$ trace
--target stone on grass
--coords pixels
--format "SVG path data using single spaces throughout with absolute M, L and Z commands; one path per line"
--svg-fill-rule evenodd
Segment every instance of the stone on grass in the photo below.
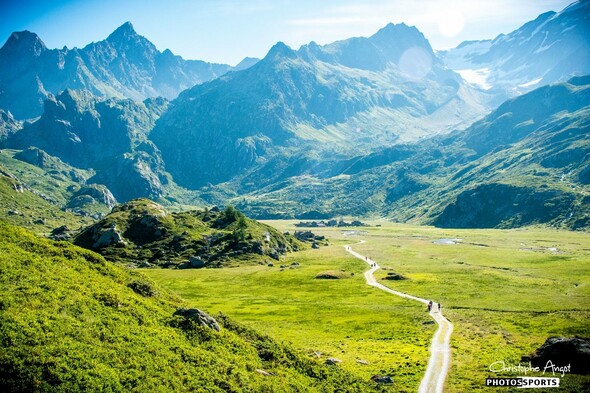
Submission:
M 212 317 L 199 309 L 193 308 L 188 309 L 184 308 L 180 308 L 173 314 L 174 316 L 179 315 L 191 320 L 195 321 L 199 324 L 217 331 L 220 331 L 220 326 L 216 320 Z
M 336 365 L 343 362 L 343 361 L 337 358 L 327 358 L 325 362 L 326 365 Z
M 391 376 L 375 375 L 371 378 L 372 381 L 377 383 L 380 384 L 393 384 L 394 382 Z
M 590 340 L 579 338 L 551 337 L 546 340 L 544 344 L 531 355 L 530 361 L 533 366 L 538 367 L 542 370 L 549 366 L 547 370 L 551 370 L 551 364 L 555 367 L 564 368 L 567 373 L 581 374 L 585 375 L 590 373 Z

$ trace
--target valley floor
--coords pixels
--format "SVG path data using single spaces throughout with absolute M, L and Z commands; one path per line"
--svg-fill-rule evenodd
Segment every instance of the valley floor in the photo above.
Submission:
M 436 328 L 422 304 L 393 296 L 366 285 L 363 275 L 367 265 L 347 253 L 343 246 L 359 239 L 367 242 L 353 246 L 355 250 L 378 262 L 382 268 L 375 273 L 377 281 L 391 288 L 420 297 L 440 301 L 446 316 L 456 326 L 451 341 L 452 360 L 444 392 L 492 391 L 485 387 L 485 377 L 518 376 L 507 371 L 498 373 L 489 370 L 496 361 L 515 366 L 551 336 L 590 337 L 590 246 L 590 235 L 586 233 L 531 228 L 516 230 L 452 230 L 374 222 L 369 227 L 352 229 L 344 236 L 345 228 L 313 228 L 315 233 L 327 236 L 331 241 L 331 246 L 290 254 L 274 266 L 260 265 L 221 269 L 181 270 L 143 270 L 146 274 L 179 294 L 195 306 L 211 312 L 222 312 L 304 352 L 313 357 L 342 359 L 340 366 L 367 379 L 376 374 L 393 376 L 393 391 L 416 391 L 426 370 L 430 343 Z M 561 378 L 561 388 L 550 391 L 582 391 L 590 386 L 590 377 L 567 374 Z M 296 230 L 291 221 L 272 221 L 272 225 L 283 231 Z M 321 273 L 331 273 L 341 279 L 325 280 L 314 278 Z M 396 274 L 403 276 L 406 280 L 384 280 Z

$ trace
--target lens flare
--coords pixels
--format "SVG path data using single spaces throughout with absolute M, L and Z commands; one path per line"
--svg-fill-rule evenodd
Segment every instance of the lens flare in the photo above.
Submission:
M 423 48 L 419 47 L 412 47 L 405 51 L 400 58 L 399 65 L 400 70 L 407 76 L 413 79 L 420 79 L 426 76 L 431 71 L 433 62 L 432 56 Z
M 438 27 L 441 34 L 447 37 L 453 37 L 461 33 L 463 29 L 465 21 L 463 16 L 461 12 L 454 10 L 444 10 L 439 14 L 438 23 Z

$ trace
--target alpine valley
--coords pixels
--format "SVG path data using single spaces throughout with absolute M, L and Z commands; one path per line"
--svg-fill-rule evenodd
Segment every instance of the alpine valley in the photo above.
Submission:
M 588 233 L 590 229 L 590 0 L 580 0 L 558 12 L 546 12 L 515 30 L 488 40 L 464 42 L 452 49 L 437 51 L 415 26 L 389 23 L 368 37 L 354 37 L 322 45 L 312 41 L 296 49 L 277 41 L 262 59 L 248 57 L 235 66 L 183 59 L 168 49 L 161 51 L 127 21 L 105 39 L 79 48 L 50 49 L 34 31 L 13 32 L 0 49 L 0 390 L 9 392 L 102 391 L 321 392 L 380 392 L 416 390 L 427 367 L 428 346 L 436 325 L 423 312 L 366 286 L 376 269 L 391 270 L 377 280 L 400 280 L 398 288 L 420 302 L 441 298 L 460 336 L 453 345 L 449 392 L 479 391 L 493 360 L 527 358 L 534 346 L 552 334 L 588 336 Z M 589 389 L 588 366 L 563 383 L 571 392 Z M 219 313 L 213 316 L 191 306 L 196 303 Z M 488 341 L 501 349 L 491 356 Z M 369 236 L 357 243 L 346 236 Z M 481 294 L 495 292 L 493 301 Z
M 483 42 L 466 42 L 451 50 L 436 53 L 416 27 L 389 24 L 370 37 L 356 37 L 322 46 L 312 42 L 295 51 L 279 41 L 262 60 L 247 59 L 237 68 L 182 59 L 168 51 L 160 52 L 126 22 L 105 40 L 79 49 L 47 49 L 40 38 L 31 32 L 15 32 L 0 50 L 0 133 L 4 171 L 16 176 L 26 162 L 43 170 L 45 160 L 53 160 L 85 175 L 72 178 L 71 192 L 55 196 L 47 187 L 28 185 L 55 203 L 57 207 L 92 215 L 105 198 L 87 195 L 81 205 L 79 194 L 83 187 L 98 187 L 121 203 L 143 196 L 166 205 L 206 206 L 231 204 L 255 218 L 328 218 L 342 215 L 388 217 L 399 221 L 448 226 L 485 227 L 511 227 L 538 223 L 577 229 L 589 227 L 586 193 L 588 184 L 588 79 L 583 76 L 590 73 L 588 2 L 577 2 L 558 13 L 548 12 L 511 33 Z M 486 81 L 475 85 L 469 77 L 486 68 Z M 490 219 L 478 216 L 498 209 L 505 212 Z M 552 53 L 557 46 L 562 56 Z

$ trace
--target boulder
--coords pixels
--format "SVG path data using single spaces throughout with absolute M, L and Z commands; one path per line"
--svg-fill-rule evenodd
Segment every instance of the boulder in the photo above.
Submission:
M 331 279 L 341 279 L 346 277 L 347 273 L 342 271 L 332 270 L 330 271 L 326 271 L 318 273 L 315 277 L 315 279 L 326 279 L 330 280 Z
M 392 272 L 388 272 L 386 277 L 383 279 L 388 280 L 406 280 L 407 278 L 397 273 Z
M 188 309 L 184 308 L 180 308 L 172 315 L 176 316 L 179 315 L 184 317 L 186 319 L 192 320 L 196 322 L 200 325 L 210 328 L 216 331 L 220 331 L 220 326 L 216 320 L 212 317 L 199 309 L 193 308 Z
M 205 267 L 207 263 L 199 257 L 197 256 L 190 256 L 189 258 L 189 262 L 188 262 L 192 268 L 200 268 Z
M 94 249 L 104 248 L 113 245 L 117 246 L 120 245 L 127 245 L 122 235 L 117 228 L 115 223 L 109 228 L 104 230 L 94 235 L 96 239 L 93 245 Z
M 561 368 L 570 366 L 568 372 L 585 375 L 590 373 L 590 340 L 579 338 L 549 337 L 544 344 L 531 355 L 530 361 L 533 366 L 538 367 L 543 370 L 551 364 L 555 367 Z M 551 370 L 551 367 L 546 370 Z
M 374 375 L 371 379 L 372 381 L 377 383 L 380 384 L 393 384 L 394 382 L 391 376 Z
M 326 365 L 336 365 L 343 362 L 343 361 L 337 358 L 327 358 L 325 362 Z
M 69 240 L 72 236 L 72 231 L 65 225 L 63 225 L 59 227 L 52 230 L 49 237 L 54 240 L 60 241 L 61 240 Z

